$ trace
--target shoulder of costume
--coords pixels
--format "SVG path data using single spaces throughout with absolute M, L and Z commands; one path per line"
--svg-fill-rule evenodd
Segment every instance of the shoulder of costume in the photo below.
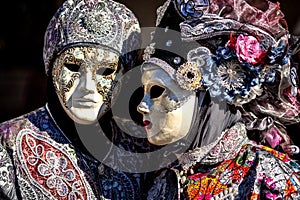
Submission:
M 0 125 L 0 141 L 3 146 L 12 146 L 15 142 L 15 140 L 18 134 L 23 130 L 27 129 L 31 130 L 35 132 L 39 132 L 39 128 L 35 125 L 32 123 L 30 119 L 35 118 L 39 116 L 46 115 L 46 111 L 45 107 L 41 107 L 37 109 L 30 112 L 17 117 L 3 122 Z

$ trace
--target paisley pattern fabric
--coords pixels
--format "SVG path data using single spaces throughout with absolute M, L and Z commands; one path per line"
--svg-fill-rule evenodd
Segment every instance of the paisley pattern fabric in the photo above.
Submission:
M 0 124 L 0 199 L 64 199 L 68 200 L 107 199 L 140 199 L 140 174 L 133 174 L 124 172 L 110 168 L 102 164 L 73 145 L 70 141 L 58 127 L 45 107 L 43 107 L 21 117 Z
M 190 199 L 199 200 L 214 199 L 218 200 L 223 199 L 237 199 L 241 200 L 250 199 L 300 199 L 300 171 L 298 163 L 292 160 L 286 155 L 266 146 L 258 145 L 248 139 L 243 125 L 239 123 L 228 130 L 226 130 L 218 144 L 212 148 L 210 153 L 202 157 L 197 156 L 201 150 L 197 149 L 184 154 L 184 163 L 174 164 L 174 167 L 160 171 L 152 183 L 153 187 L 148 191 L 148 199 L 160 199 L 160 197 L 170 197 L 168 199 Z M 207 157 L 211 157 L 210 154 L 215 154 L 216 151 L 223 156 L 226 151 L 228 156 L 222 157 L 224 159 L 220 161 L 218 156 L 216 162 L 212 159 L 210 165 L 207 161 Z M 237 146 L 223 145 L 229 143 L 234 135 L 239 141 L 243 141 L 242 146 Z M 169 182 L 175 176 L 177 177 L 177 181 Z M 190 165 L 187 165 L 187 158 L 189 157 Z M 178 183 L 176 188 L 174 182 Z
M 33 131 L 29 129 L 22 129 L 19 133 L 16 140 L 17 154 L 18 159 L 19 159 L 26 174 L 31 179 L 33 184 L 38 188 L 45 192 L 47 196 L 53 194 L 54 198 L 67 197 L 70 199 L 87 199 L 88 196 L 91 196 L 86 189 L 87 187 L 85 181 L 82 176 L 83 175 L 74 162 L 76 159 L 72 160 L 61 151 L 62 147 L 54 143 L 46 137 L 37 134 Z

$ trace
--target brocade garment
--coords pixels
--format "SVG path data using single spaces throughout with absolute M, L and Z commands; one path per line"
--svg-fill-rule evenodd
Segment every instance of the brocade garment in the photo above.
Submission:
M 206 200 L 210 199 L 219 200 L 257 200 L 261 199 L 266 200 L 293 199 L 300 199 L 300 187 L 299 166 L 295 161 L 290 159 L 287 155 L 265 146 L 258 145 L 247 139 L 245 125 L 238 123 L 222 133 L 214 145 L 210 145 L 192 150 L 184 154 L 178 159 L 178 163 L 171 168 L 161 170 L 156 173 L 156 178 L 148 183 L 153 185 L 148 193 L 148 199 L 183 199 Z
M 34 199 L 38 200 L 49 199 L 77 200 L 104 199 L 118 199 L 130 200 L 140 199 L 139 181 L 140 179 L 139 174 L 126 173 L 118 170 L 114 170 L 102 164 L 76 147 L 72 143 L 60 129 L 55 122 L 46 106 L 25 115 L 0 124 L 0 200 L 9 199 Z

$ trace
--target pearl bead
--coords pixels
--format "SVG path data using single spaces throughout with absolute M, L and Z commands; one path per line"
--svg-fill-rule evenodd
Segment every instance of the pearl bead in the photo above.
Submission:
M 181 62 L 181 58 L 179 57 L 175 57 L 173 61 L 175 65 L 176 64 L 179 64 Z

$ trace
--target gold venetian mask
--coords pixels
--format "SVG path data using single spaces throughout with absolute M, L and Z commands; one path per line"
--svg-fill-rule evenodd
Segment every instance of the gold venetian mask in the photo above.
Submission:
M 109 109 L 111 96 L 111 92 L 114 86 L 117 73 L 118 63 L 118 55 L 110 50 L 103 47 L 83 47 L 71 47 L 66 50 L 57 57 L 54 63 L 53 69 L 52 71 L 53 81 L 59 100 L 68 116 L 76 122 L 82 124 L 90 124 L 95 122 Z

